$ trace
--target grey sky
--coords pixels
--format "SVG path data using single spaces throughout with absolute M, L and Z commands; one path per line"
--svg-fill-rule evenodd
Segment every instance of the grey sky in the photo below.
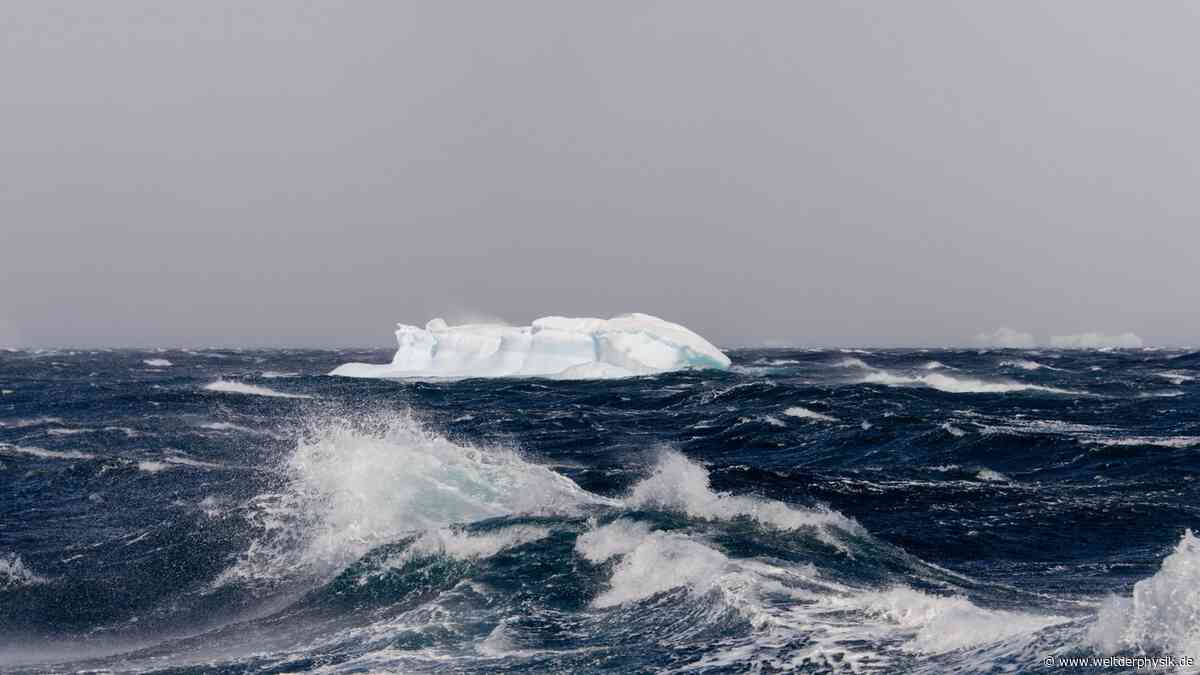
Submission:
M 719 344 L 967 344 L 975 334 L 1005 326 L 1039 335 L 1133 331 L 1152 344 L 1200 343 L 1200 123 L 1200 8 L 1187 2 L 532 2 L 178 3 L 111 1 L 100 3 L 5 2 L 0 28 L 0 340 L 35 345 L 391 345 L 391 324 L 491 314 L 519 324 L 544 314 L 601 315 L 644 310 L 687 325 Z

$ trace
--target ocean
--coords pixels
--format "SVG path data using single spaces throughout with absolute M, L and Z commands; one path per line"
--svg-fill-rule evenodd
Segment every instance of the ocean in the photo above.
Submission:
M 849 672 L 863 673 L 1132 672 L 1139 666 L 1195 671 L 1200 665 L 1200 522 L 1200 353 L 1163 350 L 770 350 L 732 350 L 733 368 L 597 381 L 533 379 L 414 381 L 352 379 L 325 375 L 345 361 L 386 362 L 390 350 L 0 351 L 0 671 L 210 673 L 359 672 L 452 673 Z

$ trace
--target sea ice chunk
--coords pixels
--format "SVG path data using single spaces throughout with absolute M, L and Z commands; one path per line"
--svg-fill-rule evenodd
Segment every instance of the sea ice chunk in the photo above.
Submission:
M 396 333 L 398 348 L 391 364 L 346 363 L 333 370 L 330 375 L 383 378 L 460 377 L 552 377 L 564 379 L 609 379 L 687 369 L 727 369 L 731 361 L 718 348 L 687 328 L 649 315 L 635 313 L 609 319 L 548 317 L 535 320 L 531 326 L 517 327 L 495 324 L 474 324 L 450 326 L 441 318 L 430 320 L 424 328 L 399 323 Z

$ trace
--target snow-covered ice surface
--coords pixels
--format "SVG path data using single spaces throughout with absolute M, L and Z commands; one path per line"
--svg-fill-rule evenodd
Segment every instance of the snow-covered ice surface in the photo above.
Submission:
M 474 324 L 451 326 L 438 317 L 422 327 L 400 324 L 396 333 L 398 349 L 390 364 L 345 363 L 332 371 L 331 375 L 376 378 L 548 377 L 562 379 L 611 379 L 689 369 L 728 369 L 731 360 L 712 344 L 686 327 L 646 314 L 633 313 L 608 319 L 551 317 L 538 318 L 529 326 L 516 327 L 498 324 Z

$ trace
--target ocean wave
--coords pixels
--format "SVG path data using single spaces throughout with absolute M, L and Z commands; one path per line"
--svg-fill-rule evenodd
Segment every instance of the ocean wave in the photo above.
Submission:
M 174 365 L 170 360 L 160 358 L 144 359 L 143 363 L 148 366 L 160 368 L 163 367 L 170 367 Z
M 218 469 L 227 468 L 223 465 L 194 459 L 189 457 L 177 455 L 167 455 L 158 459 L 141 460 L 136 463 L 138 470 L 149 473 L 157 473 L 177 467 L 186 467 L 204 469 Z
M 944 596 L 934 595 L 907 587 L 897 587 L 886 591 L 863 594 L 851 597 L 846 603 L 894 625 L 898 631 L 906 634 L 905 651 L 926 655 L 946 653 L 1031 635 L 1045 628 L 1070 621 L 1068 617 L 1024 613 L 979 607 L 962 595 Z
M 1022 360 L 1006 360 L 999 362 L 998 366 L 1002 368 L 1016 368 L 1028 371 L 1036 371 L 1042 369 L 1057 371 L 1063 371 L 1063 369 L 1051 366 L 1032 360 L 1020 359 Z
M 1136 397 L 1142 399 L 1153 398 L 1173 398 L 1186 395 L 1186 392 L 1175 390 L 1165 390 L 1167 391 L 1145 392 L 1138 393 Z
M 47 579 L 35 573 L 22 561 L 21 557 L 15 554 L 0 555 L 0 592 L 48 583 Z
M 313 397 L 303 394 L 294 394 L 281 392 L 268 388 L 237 381 L 218 380 L 205 386 L 204 390 L 222 393 L 296 399 L 307 399 Z
M 593 566 L 610 564 L 606 587 L 590 601 L 595 609 L 629 611 L 640 604 L 667 618 L 678 608 L 689 607 L 687 626 L 697 625 L 696 614 L 703 611 L 703 624 L 721 625 L 721 611 L 731 611 L 749 626 L 747 633 L 730 632 L 717 641 L 706 640 L 712 647 L 698 660 L 674 671 L 701 671 L 728 668 L 771 671 L 812 670 L 823 672 L 894 672 L 897 663 L 909 661 L 908 655 L 926 657 L 1002 644 L 1011 652 L 1034 641 L 1038 632 L 1073 620 L 1063 616 L 982 608 L 961 594 L 939 595 L 900 584 L 881 591 L 837 581 L 811 563 L 800 564 L 734 557 L 714 544 L 687 532 L 657 530 L 644 522 L 621 518 L 580 534 L 574 552 Z
M 1108 446 L 1154 446 L 1181 449 L 1200 445 L 1200 436 L 1171 436 L 1161 437 L 1139 436 L 1131 437 L 1101 438 L 1092 439 L 1096 444 Z
M 276 371 L 269 370 L 261 372 L 261 377 L 268 379 L 277 379 L 298 377 L 301 373 L 290 371 Z
M 95 454 L 72 450 L 52 450 L 36 447 L 14 445 L 6 443 L 0 443 L 0 453 L 31 456 L 46 459 L 75 459 L 86 460 L 95 458 Z
M 948 393 L 963 394 L 986 394 L 1009 393 L 1032 391 L 1068 395 L 1086 395 L 1084 392 L 1016 382 L 991 382 L 978 379 L 953 377 L 937 373 L 925 375 L 898 375 L 885 370 L 875 370 L 862 378 L 861 383 L 872 384 L 881 384 L 889 386 L 924 386 Z
M 798 406 L 793 406 L 784 410 L 782 414 L 792 417 L 828 422 L 838 422 L 837 418 L 810 410 L 810 409 Z
M 52 436 L 69 436 L 88 433 L 95 431 L 94 429 L 86 428 L 75 428 L 57 427 L 44 430 L 46 434 Z
M 1008 419 L 996 419 L 984 417 L 978 417 L 972 421 L 982 435 L 1002 434 L 1019 436 L 1028 435 L 1047 435 L 1068 437 L 1086 445 L 1115 447 L 1124 446 L 1153 446 L 1173 448 L 1185 448 L 1200 445 L 1200 436 L 1190 436 L 1178 435 L 1173 436 L 1123 435 L 1118 427 L 1067 422 L 1059 420 L 1045 420 L 1012 418 Z
M 1155 376 L 1169 381 L 1176 386 L 1179 386 L 1192 381 L 1196 380 L 1196 376 L 1186 374 L 1173 371 L 1167 372 L 1159 372 L 1154 374 Z
M 1075 423 L 1059 420 L 1025 419 L 1020 417 L 1000 418 L 972 415 L 972 422 L 984 434 L 1010 434 L 1014 435 L 1037 434 L 1048 434 L 1072 436 L 1082 438 L 1100 438 L 1116 430 L 1112 427 L 1091 424 Z
M 10 420 L 6 421 L 0 420 L 0 428 L 17 429 L 22 429 L 31 427 L 48 425 L 53 424 L 62 424 L 63 420 L 58 417 L 52 417 L 44 416 L 40 417 L 19 419 Z
M 409 414 L 381 414 L 353 419 L 332 419 L 313 422 L 283 466 L 286 490 L 258 496 L 247 505 L 249 517 L 263 533 L 239 561 L 218 580 L 218 585 L 233 581 L 270 582 L 306 573 L 324 573 L 348 563 L 372 548 L 412 533 L 513 514 L 574 513 L 583 505 L 616 503 L 580 489 L 573 481 L 545 467 L 528 462 L 512 450 L 458 444 L 428 430 Z
M 989 482 L 1009 482 L 1010 480 L 1008 476 L 996 471 L 985 467 L 976 472 L 976 478 L 982 481 Z
M 907 374 L 900 374 L 881 368 L 875 367 L 859 359 L 853 358 L 834 363 L 837 367 L 858 369 L 868 371 L 858 382 L 862 384 L 880 384 L 888 386 L 924 386 L 948 393 L 965 394 L 987 394 L 1032 391 L 1071 395 L 1088 395 L 1084 392 L 1039 385 L 1008 381 L 988 381 L 975 378 L 951 376 L 938 372 Z M 929 368 L 927 363 L 923 370 L 937 371 L 942 368 Z M 1019 363 L 1036 363 L 1031 361 L 1023 361 Z M 1046 367 L 1038 363 L 1036 367 Z
M 287 439 L 288 437 L 279 433 L 263 428 L 255 428 L 230 422 L 206 422 L 198 425 L 198 428 L 210 431 L 226 433 L 233 433 L 267 437 L 283 440 Z
M 1200 612 L 1200 542 L 1189 529 L 1184 534 L 1171 554 L 1163 560 L 1160 570 L 1151 577 L 1135 583 L 1131 597 L 1109 596 L 1088 635 L 1091 642 L 1106 653 L 1116 653 L 1127 649 L 1139 652 L 1164 653 L 1179 656 L 1185 655 L 1200 659 L 1200 633 L 1197 629 Z
M 388 555 L 380 561 L 373 564 L 370 573 L 357 577 L 355 584 L 361 586 L 367 585 L 376 579 L 423 558 L 447 558 L 460 561 L 476 561 L 492 557 L 503 551 L 542 540 L 551 535 L 551 528 L 529 525 L 513 525 L 480 532 L 467 531 L 460 528 L 441 528 L 425 531 L 408 544 L 399 552 Z
M 199 424 L 200 428 L 214 431 L 233 432 L 252 434 L 260 433 L 259 430 L 227 422 L 211 422 Z
M 576 549 L 583 557 L 593 563 L 600 563 L 619 555 L 620 561 L 614 568 L 609 581 L 609 587 L 591 602 L 595 607 L 604 608 L 645 599 L 675 588 L 687 587 L 694 593 L 704 593 L 712 588 L 731 563 L 723 553 L 681 534 L 652 531 L 643 524 L 620 520 L 578 537 Z
M 958 437 L 962 437 L 966 435 L 966 432 L 949 422 L 941 424 L 940 428 L 953 436 Z
M 677 451 L 663 450 L 650 475 L 637 483 L 623 502 L 628 506 L 643 508 L 657 508 L 684 513 L 693 518 L 727 521 L 745 517 L 766 526 L 782 530 L 813 529 L 822 541 L 842 550 L 846 547 L 835 535 L 839 530 L 851 533 L 860 533 L 864 531 L 857 522 L 835 511 L 824 509 L 800 509 L 780 502 L 712 491 L 708 471 Z
M 478 447 L 453 442 L 429 430 L 407 414 L 383 414 L 367 419 L 335 419 L 313 424 L 282 467 L 288 483 L 284 491 L 256 496 L 241 508 L 258 533 L 246 552 L 214 582 L 215 587 L 235 583 L 250 586 L 279 584 L 305 575 L 328 576 L 375 548 L 415 534 L 417 542 L 398 561 L 419 553 L 482 554 L 547 534 L 537 527 L 486 534 L 486 538 L 452 529 L 456 525 L 515 515 L 573 517 L 592 507 L 678 512 L 702 520 L 724 522 L 745 519 L 782 531 L 806 530 L 836 549 L 847 550 L 840 533 L 864 534 L 860 524 L 830 509 L 792 507 L 780 502 L 713 491 L 706 469 L 676 451 L 662 450 L 647 476 L 635 484 L 624 498 L 612 499 L 591 493 L 547 467 L 528 462 L 511 449 Z

